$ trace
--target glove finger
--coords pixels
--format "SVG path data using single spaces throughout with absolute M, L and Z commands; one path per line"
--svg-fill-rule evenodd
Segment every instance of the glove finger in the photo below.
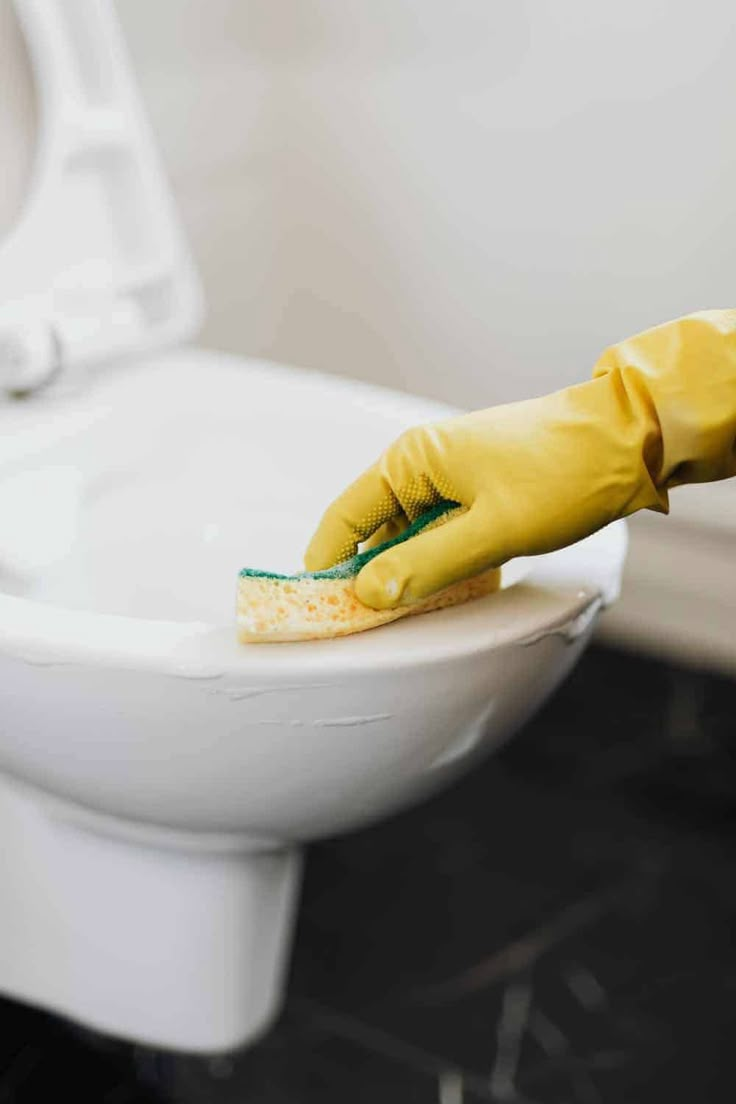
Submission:
M 468 511 L 377 556 L 358 574 L 356 581 L 356 595 L 362 603 L 375 609 L 389 609 L 419 601 L 463 579 L 471 577 L 494 565 L 493 550 L 485 512 L 477 505 Z
M 362 551 L 368 551 L 396 538 L 407 528 L 410 523 L 406 515 L 402 513 L 391 519 L 378 529 L 363 545 Z
M 310 542 L 305 555 L 305 565 L 308 571 L 324 570 L 353 556 L 357 551 L 358 545 L 378 530 L 389 520 L 402 514 L 402 509 L 379 465 L 378 463 L 367 470 L 338 497 L 328 508 Z

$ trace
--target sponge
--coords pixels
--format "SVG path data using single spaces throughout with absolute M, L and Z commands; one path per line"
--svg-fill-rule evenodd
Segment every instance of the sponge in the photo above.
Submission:
M 374 610 L 362 604 L 355 595 L 354 580 L 360 570 L 377 555 L 427 530 L 442 524 L 465 510 L 454 503 L 443 502 L 426 512 L 396 538 L 358 554 L 328 570 L 290 575 L 281 575 L 247 568 L 240 571 L 237 604 L 238 637 L 241 643 L 256 642 L 262 643 L 327 639 L 364 631 L 404 617 L 452 606 L 493 592 L 500 586 L 500 570 L 490 569 L 470 579 L 459 582 L 428 598 L 396 609 Z

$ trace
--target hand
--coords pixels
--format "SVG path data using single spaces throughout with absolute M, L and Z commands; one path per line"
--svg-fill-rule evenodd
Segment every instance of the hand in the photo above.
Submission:
M 308 570 L 321 570 L 353 555 L 359 545 L 387 523 L 400 527 L 443 498 L 465 506 L 466 513 L 373 559 L 356 578 L 356 594 L 363 603 L 379 610 L 415 602 L 453 583 L 513 558 L 553 551 L 643 507 L 668 511 L 668 489 L 679 483 L 721 478 L 736 473 L 736 311 L 697 314 L 646 332 L 610 349 L 600 360 L 591 381 L 541 398 L 477 412 L 407 431 L 329 507 L 310 544 L 305 560 Z

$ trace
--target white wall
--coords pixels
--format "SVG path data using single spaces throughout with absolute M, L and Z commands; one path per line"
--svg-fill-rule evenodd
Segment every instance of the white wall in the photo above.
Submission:
M 205 339 L 213 344 L 379 380 L 472 406 L 529 394 L 585 377 L 602 346 L 634 330 L 695 308 L 736 303 L 736 22 L 730 0 L 703 0 L 699 5 L 658 0 L 222 0 L 117 0 L 130 46 L 207 285 L 211 311 Z

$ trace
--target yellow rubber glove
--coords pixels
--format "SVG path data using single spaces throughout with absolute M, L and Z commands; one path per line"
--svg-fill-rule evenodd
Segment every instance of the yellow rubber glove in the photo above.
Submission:
M 364 604 L 379 609 L 412 603 L 457 581 L 515 557 L 550 552 L 586 536 L 610 522 L 645 507 L 667 513 L 669 489 L 680 484 L 723 479 L 736 474 L 736 310 L 701 312 L 646 331 L 607 350 L 597 364 L 591 381 L 541 398 L 493 408 L 408 430 L 328 508 L 305 556 L 308 570 L 321 570 L 353 555 L 358 546 L 388 521 L 395 525 L 414 518 L 442 498 L 463 504 L 468 512 L 440 527 L 395 547 L 371 561 L 356 578 L 356 594 Z

